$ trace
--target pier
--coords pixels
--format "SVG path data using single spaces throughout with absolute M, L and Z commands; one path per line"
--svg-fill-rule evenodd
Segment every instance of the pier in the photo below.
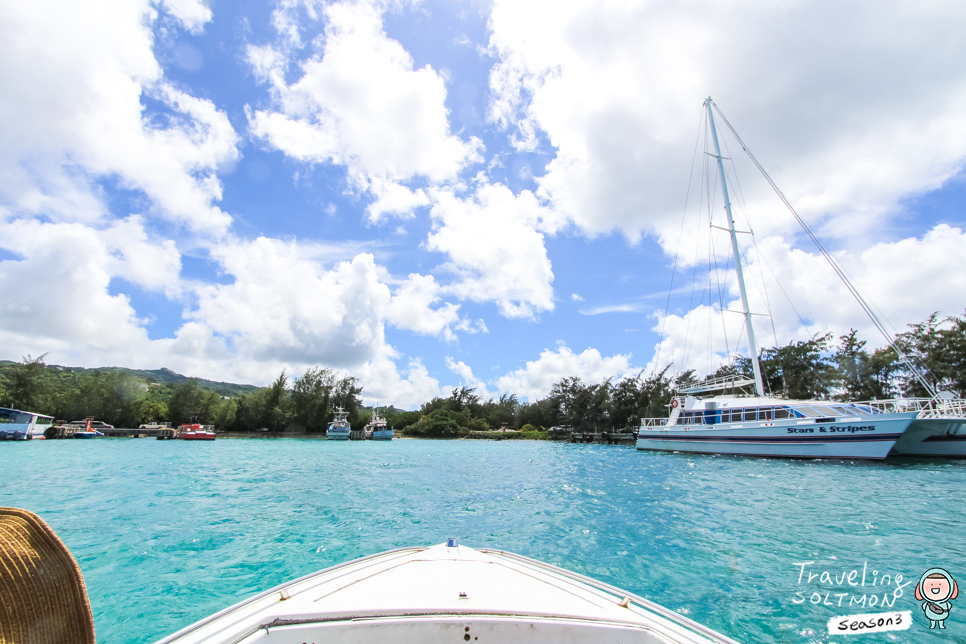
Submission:
M 176 438 L 175 429 L 169 428 L 96 428 L 106 437 L 156 438 L 161 440 Z M 44 432 L 44 437 L 49 440 L 74 438 L 75 431 L 84 431 L 84 426 L 53 425 Z
M 574 443 L 600 444 L 615 445 L 636 445 L 637 434 L 633 432 L 620 432 L 616 431 L 608 432 L 582 432 L 574 431 L 570 433 L 569 442 Z

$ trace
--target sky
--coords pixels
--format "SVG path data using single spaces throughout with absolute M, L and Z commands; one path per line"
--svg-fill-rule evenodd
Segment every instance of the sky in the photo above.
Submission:
M 486 398 L 509 394 L 535 401 L 563 376 L 598 382 L 671 368 L 707 373 L 746 348 L 734 271 L 721 227 L 720 187 L 702 181 L 712 170 L 703 100 L 710 95 L 742 139 L 892 328 L 900 331 L 932 314 L 962 315 L 966 306 L 966 38 L 966 4 L 958 1 L 627 2 L 316 0 L 34 0 L 0 7 L 0 360 L 43 355 L 49 364 L 172 369 L 185 375 L 259 385 L 321 365 L 361 379 L 365 401 L 410 408 L 464 385 Z M 856 328 L 872 348 L 885 342 L 719 121 L 732 189 L 740 238 L 759 346 L 771 346 Z

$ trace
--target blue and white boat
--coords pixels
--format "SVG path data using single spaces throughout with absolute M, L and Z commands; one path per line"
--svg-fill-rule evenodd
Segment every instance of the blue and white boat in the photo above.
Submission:
M 348 440 L 350 433 L 350 425 L 347 419 L 348 413 L 343 408 L 339 407 L 335 412 L 333 421 L 329 425 L 326 432 L 326 438 L 329 440 Z
M 46 430 L 52 426 L 54 419 L 50 416 L 8 408 L 0 408 L 0 440 L 21 440 L 44 439 Z
M 394 436 L 394 429 L 387 427 L 387 420 L 379 416 L 376 407 L 372 412 L 372 418 L 365 428 L 365 436 L 367 440 L 391 440 Z

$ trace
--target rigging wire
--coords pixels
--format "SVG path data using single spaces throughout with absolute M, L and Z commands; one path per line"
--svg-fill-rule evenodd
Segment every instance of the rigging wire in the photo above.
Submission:
M 913 374 L 932 396 L 937 395 L 937 390 L 927 379 L 919 366 L 914 364 L 902 349 L 896 337 L 890 333 L 871 305 L 867 301 L 859 290 L 851 281 L 848 275 L 835 259 L 829 250 L 811 229 L 790 203 L 787 198 L 740 137 L 717 105 L 711 100 L 711 104 L 748 156 L 794 217 L 846 287 L 856 300 L 875 326 Z
M 672 270 L 667 299 L 662 323 L 660 336 L 657 350 L 653 364 L 652 376 L 656 374 L 656 371 L 659 364 L 659 357 L 665 335 L 666 322 L 669 312 L 671 295 L 673 290 L 673 284 L 685 223 L 688 204 L 694 171 L 694 167 L 697 157 L 697 151 L 702 129 L 700 124 L 704 119 L 704 114 L 705 110 L 702 106 L 696 137 L 692 162 L 688 185 L 678 240 L 672 265 Z

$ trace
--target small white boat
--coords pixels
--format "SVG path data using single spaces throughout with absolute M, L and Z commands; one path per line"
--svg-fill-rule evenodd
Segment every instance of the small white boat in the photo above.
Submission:
M 333 421 L 329 425 L 326 432 L 326 438 L 329 440 L 348 440 L 350 435 L 350 425 L 347 419 L 348 412 L 339 406 L 335 412 Z
M 391 440 L 394 436 L 394 429 L 387 427 L 387 420 L 379 416 L 375 407 L 372 412 L 372 417 L 370 421 L 365 427 L 365 438 L 368 440 Z
M 36 413 L 7 408 L 0 408 L 0 440 L 29 440 L 44 439 L 46 430 L 52 426 L 54 420 L 52 417 Z
M 592 579 L 509 552 L 460 546 L 452 539 L 443 545 L 396 549 L 339 565 L 284 584 L 215 614 L 164 639 L 156 644 L 301 644 L 310 642 L 399 643 L 436 642 L 630 642 L 644 644 L 738 644 L 733 640 L 653 602 Z

